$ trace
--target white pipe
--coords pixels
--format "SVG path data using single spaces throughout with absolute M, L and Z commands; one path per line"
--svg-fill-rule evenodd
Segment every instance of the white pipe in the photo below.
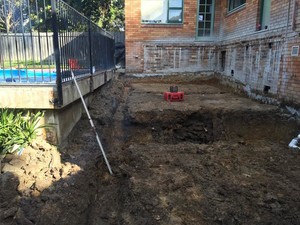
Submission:
M 287 18 L 286 31 L 285 38 L 287 38 L 289 23 L 290 19 L 291 5 L 291 1 L 293 0 L 289 0 L 288 5 L 288 10 L 287 14 L 288 14 Z
M 97 141 L 100 148 L 105 161 L 109 171 L 112 176 L 113 174 L 113 173 L 111 169 L 110 165 L 107 159 L 105 152 L 101 143 L 100 139 L 93 122 L 91 118 L 87 107 L 85 103 L 84 99 L 82 95 L 79 87 L 73 72 L 72 70 L 71 73 L 73 79 L 76 86 L 81 99 L 86 112 L 91 125 L 94 132 L 96 136 Z
M 290 143 L 289 144 L 289 148 L 296 149 L 300 149 L 300 147 L 297 145 L 300 139 L 300 133 L 296 138 L 292 139 Z

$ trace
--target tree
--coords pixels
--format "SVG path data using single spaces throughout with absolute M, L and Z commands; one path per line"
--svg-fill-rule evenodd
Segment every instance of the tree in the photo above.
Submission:
M 67 3 L 83 14 L 104 29 L 112 31 L 116 31 L 124 29 L 124 0 L 66 0 L 66 4 Z
M 99 13 L 100 11 L 100 17 L 98 22 L 97 22 L 99 26 L 112 31 L 118 31 L 124 29 L 124 0 L 111 0 L 109 5 L 105 5 L 101 7 L 100 8 Z
M 49 24 L 51 21 L 51 17 L 50 13 L 51 7 L 50 0 L 46 0 L 45 8 L 43 12 L 38 8 L 44 8 L 43 1 L 38 1 L 28 0 L 0 0 L 0 32 L 17 32 L 25 28 L 26 30 L 30 29 L 31 31 L 36 30 L 44 31 L 49 29 Z M 65 2 L 83 14 L 104 29 L 111 31 L 118 31 L 124 29 L 124 0 L 65 0 Z M 31 9 L 30 14 L 28 8 L 28 7 Z M 23 14 L 23 22 L 21 18 Z
M 21 12 L 20 11 L 20 7 L 23 2 L 23 0 L 0 0 L 0 30 L 3 32 L 7 31 L 8 32 L 12 31 L 17 28 L 16 27 L 20 25 L 20 16 Z

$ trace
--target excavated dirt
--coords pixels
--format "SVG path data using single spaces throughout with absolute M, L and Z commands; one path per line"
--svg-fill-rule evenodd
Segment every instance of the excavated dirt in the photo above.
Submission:
M 21 156 L 13 155 L 8 156 L 2 161 L 0 180 L 0 224 L 33 224 L 112 225 L 123 224 L 133 225 L 160 224 L 164 225 L 255 224 L 300 224 L 300 152 L 288 149 L 287 144 L 299 133 L 299 124 L 296 119 L 279 108 L 253 101 L 219 84 L 217 80 L 196 76 L 167 76 L 163 77 L 141 78 L 120 77 L 113 80 L 95 93 L 95 97 L 89 109 L 100 136 L 114 175 L 109 174 L 86 114 L 76 126 L 63 148 L 59 150 L 41 140 L 37 141 L 25 150 Z M 185 94 L 184 102 L 168 102 L 163 99 L 162 93 L 169 90 L 169 85 L 177 85 Z

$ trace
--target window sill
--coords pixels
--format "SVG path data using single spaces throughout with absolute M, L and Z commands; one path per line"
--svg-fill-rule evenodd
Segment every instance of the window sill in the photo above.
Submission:
M 195 41 L 198 42 L 215 42 L 216 40 L 217 39 L 213 36 L 201 37 L 196 36 L 198 37 L 195 37 Z
M 255 31 L 256 33 L 260 33 L 268 31 L 270 31 L 270 29 L 269 28 L 265 28 L 263 29 L 256 29 Z
M 147 23 L 142 23 L 141 26 L 143 28 L 175 28 L 173 27 L 178 28 L 182 28 L 183 26 L 182 22 L 181 24 L 171 23 L 163 23 L 159 24 Z
M 232 10 L 227 12 L 226 16 L 229 16 L 238 12 L 246 8 L 246 3 Z

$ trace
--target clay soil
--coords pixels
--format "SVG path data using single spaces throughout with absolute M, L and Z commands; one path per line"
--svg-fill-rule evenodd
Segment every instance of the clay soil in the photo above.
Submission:
M 83 116 L 64 145 L 59 150 L 39 139 L 25 150 L 21 156 L 11 155 L 3 159 L 0 180 L 0 224 L 6 225 L 10 224 L 103 225 L 154 225 L 158 224 L 167 225 L 254 224 L 274 224 L 283 225 L 300 224 L 300 152 L 288 148 L 288 143 L 299 133 L 299 124 L 296 119 L 281 108 L 256 102 L 219 84 L 218 79 L 184 75 L 146 78 L 117 77 L 97 91 L 89 109 L 100 136 L 114 175 L 109 174 L 87 116 Z M 180 91 L 185 93 L 184 102 L 170 102 L 163 99 L 162 93 L 169 90 L 169 85 L 177 85 Z

